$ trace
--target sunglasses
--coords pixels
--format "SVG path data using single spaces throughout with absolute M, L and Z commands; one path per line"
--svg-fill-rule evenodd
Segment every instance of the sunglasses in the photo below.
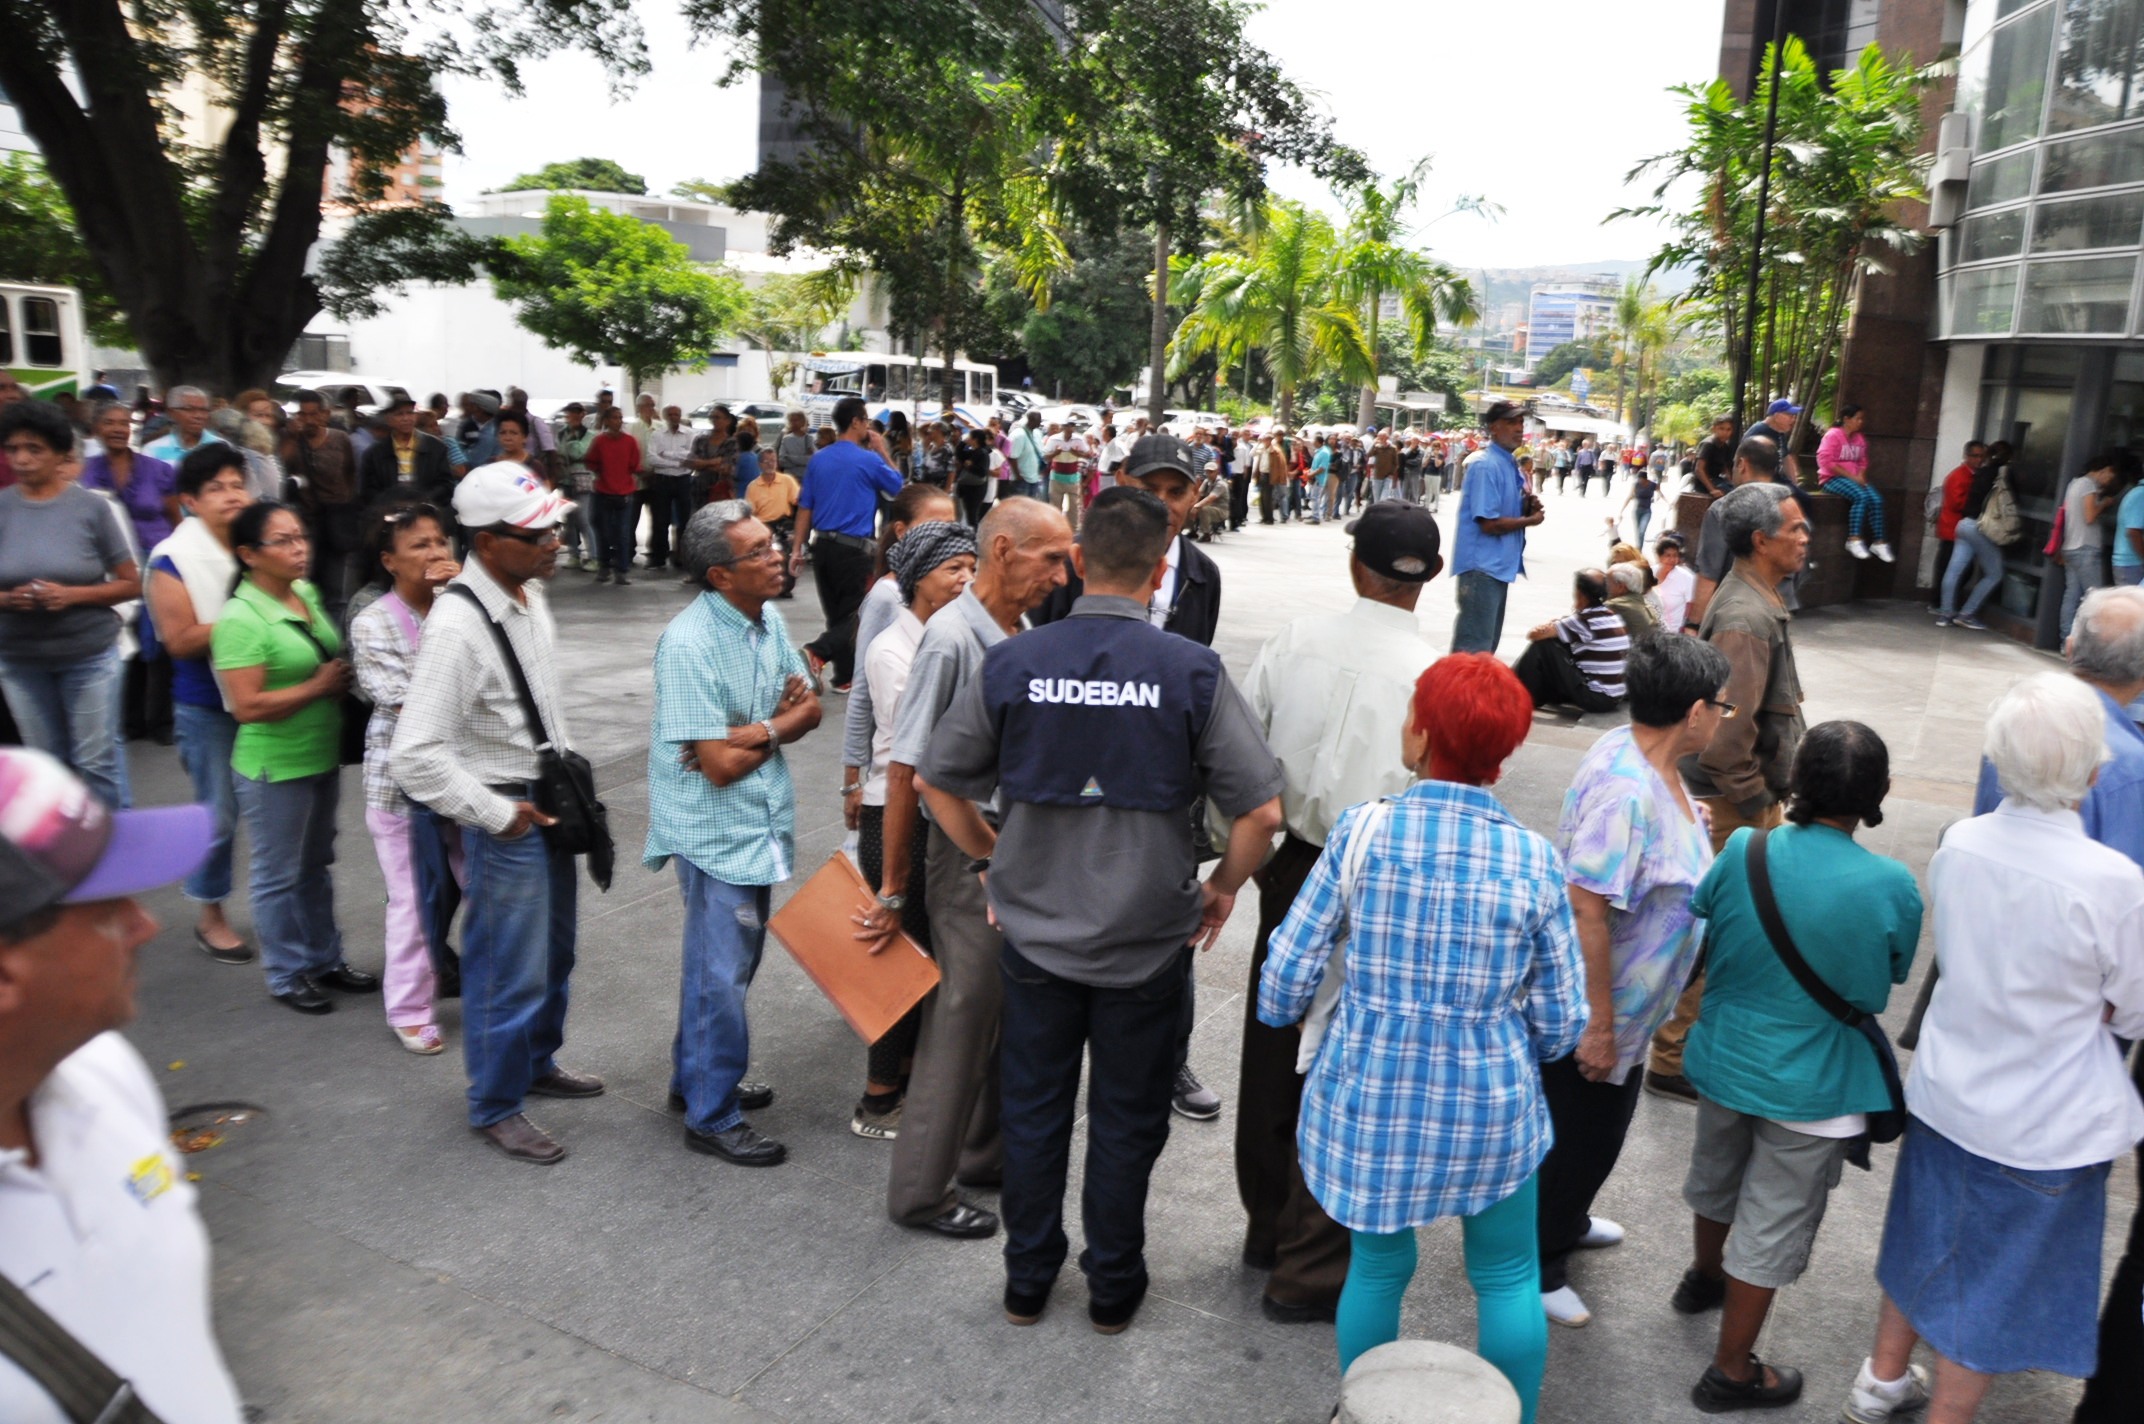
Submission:
M 486 531 L 529 545 L 558 544 L 561 540 L 561 534 L 557 525 L 538 531 L 524 531 L 512 529 L 499 528 Z

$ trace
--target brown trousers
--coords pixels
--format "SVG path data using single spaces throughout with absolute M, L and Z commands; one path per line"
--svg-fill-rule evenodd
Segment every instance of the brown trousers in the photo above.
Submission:
M 1320 848 L 1289 834 L 1269 863 L 1254 876 L 1259 889 L 1259 922 L 1250 973 L 1237 1112 L 1235 1155 L 1239 1193 L 1249 1218 L 1245 1241 L 1246 1255 L 1273 1254 L 1276 1262 L 1265 1289 L 1269 1298 L 1287 1305 L 1328 1305 L 1336 1303 L 1348 1272 L 1351 1240 L 1347 1229 L 1334 1222 L 1310 1194 L 1299 1167 L 1297 1132 L 1304 1078 L 1295 1069 L 1301 1034 L 1295 1025 L 1277 1028 L 1260 1023 L 1255 1012 L 1271 934 L 1281 923 L 1319 856 Z
M 958 1203 L 955 1180 L 995 1184 L 1001 1174 L 998 1055 L 1003 986 L 1000 964 L 1001 936 L 989 922 L 986 897 L 979 878 L 967 869 L 968 857 L 934 824 L 927 829 L 926 898 L 941 983 L 925 1000 L 912 1071 L 889 1167 L 888 1211 L 894 1222 L 921 1226 Z
M 1699 1015 L 1704 979 L 1700 971 L 1679 996 L 1672 1017 L 1657 1030 L 1651 1042 L 1648 1073 L 1682 1076 L 1685 1042 Z M 1783 824 L 1784 806 L 1776 800 L 1755 820 L 1745 818 L 1731 801 L 1718 797 L 1699 798 L 1709 813 L 1712 848 L 1717 857 L 1734 831 L 1745 827 L 1768 828 Z

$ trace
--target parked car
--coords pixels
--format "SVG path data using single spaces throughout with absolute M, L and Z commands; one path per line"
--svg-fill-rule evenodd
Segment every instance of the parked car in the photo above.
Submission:
M 293 371 L 279 376 L 273 385 L 272 394 L 289 414 L 296 414 L 296 396 L 299 391 L 308 389 L 319 392 L 333 411 L 342 408 L 346 391 L 357 391 L 359 410 L 366 415 L 386 407 L 389 401 L 411 395 L 408 389 L 401 384 L 370 377 L 361 379 L 346 373 L 315 371 Z
M 763 432 L 770 428 L 781 429 L 785 423 L 790 407 L 779 403 L 759 402 L 709 401 L 693 409 L 685 418 L 689 425 L 711 425 L 713 409 L 718 405 L 726 405 L 737 418 L 750 416 L 761 424 Z

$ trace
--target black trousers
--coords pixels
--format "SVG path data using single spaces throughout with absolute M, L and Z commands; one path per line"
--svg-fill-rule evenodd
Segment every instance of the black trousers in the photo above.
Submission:
M 1235 1164 L 1239 1194 L 1248 1216 L 1244 1249 L 1252 1255 L 1272 1254 L 1275 1262 L 1264 1291 L 1269 1298 L 1286 1305 L 1330 1305 L 1336 1303 L 1348 1272 L 1351 1242 L 1349 1231 L 1332 1220 L 1311 1194 L 1300 1171 L 1297 1135 L 1304 1079 L 1295 1066 L 1300 1043 L 1300 1028 L 1265 1026 L 1256 1015 L 1258 989 L 1271 935 L 1281 923 L 1320 855 L 1319 848 L 1291 834 L 1254 878 L 1259 890 L 1259 918 L 1247 996 L 1236 1119 Z
M 956 484 L 956 493 L 968 525 L 972 529 L 979 528 L 987 505 L 990 492 L 989 484 Z
M 867 1057 L 867 1075 L 872 1082 L 901 1085 L 915 1052 L 922 1016 L 921 1000 L 877 1041 L 869 1046 Z M 912 852 L 909 877 L 903 892 L 906 902 L 900 916 L 902 930 L 927 952 L 931 947 L 929 918 L 925 901 L 926 825 L 919 808 L 911 835 Z M 884 865 L 884 823 L 886 807 L 867 805 L 859 807 L 858 858 L 866 883 L 875 889 L 881 884 Z
M 2133 1424 L 2144 1396 L 2144 1201 L 2133 1215 L 2126 1249 L 2113 1278 L 2100 1323 L 2097 1374 L 2088 1382 L 2074 1417 L 2075 1424 Z M 2144 1094 L 2144 1049 L 2134 1050 L 2134 1080 L 2140 1094 Z M 2144 1146 L 2137 1151 L 2140 1179 L 2144 1179 Z
M 160 649 L 153 655 L 138 653 L 127 661 L 125 668 L 124 701 L 125 712 L 123 734 L 128 739 L 150 737 L 168 741 L 174 730 L 173 666 L 168 654 Z
M 1261 479 L 1258 483 L 1260 502 L 1261 523 L 1269 525 L 1276 523 L 1276 486 L 1265 480 Z
M 1230 475 L 1228 480 L 1229 494 L 1229 528 L 1233 531 L 1240 530 L 1248 520 L 1250 479 L 1247 474 Z
M 1062 978 L 1036 965 L 1006 942 L 1001 960 L 1004 989 L 1001 1086 L 1004 1175 L 1001 1201 L 1008 1286 L 1023 1293 L 1047 1293 L 1069 1252 L 1062 1211 L 1083 1059 L 1088 1062 L 1088 1135 L 1082 1201 L 1086 1248 L 1078 1259 L 1096 1305 L 1117 1305 L 1143 1294 L 1147 1285 L 1144 1213 L 1151 1172 L 1169 1134 L 1176 1031 L 1188 946 L 1142 985 L 1105 989 Z
M 680 534 L 691 513 L 691 480 L 689 476 L 650 476 L 642 497 L 651 524 L 648 539 L 647 567 L 661 567 L 670 561 L 672 550 L 672 531 L 675 527 Z
M 1616 1164 L 1639 1098 L 1644 1075 L 1643 1064 L 1634 1066 L 1623 1085 L 1589 1081 L 1579 1072 L 1574 1053 L 1542 1066 L 1542 1083 L 1554 1130 L 1554 1143 L 1538 1172 L 1538 1233 L 1543 1293 L 1565 1286 L 1567 1259 L 1590 1228 L 1590 1211 L 1595 1197 Z
M 1528 691 L 1536 708 L 1565 705 L 1587 712 L 1611 711 L 1617 704 L 1615 699 L 1603 697 L 1588 686 L 1569 649 L 1560 639 L 1549 637 L 1532 642 L 1514 665 L 1513 671 Z
M 844 687 L 852 682 L 858 610 L 869 589 L 874 558 L 865 546 L 822 535 L 811 541 L 818 595 L 825 620 L 825 632 L 805 646 L 832 665 L 834 684 Z

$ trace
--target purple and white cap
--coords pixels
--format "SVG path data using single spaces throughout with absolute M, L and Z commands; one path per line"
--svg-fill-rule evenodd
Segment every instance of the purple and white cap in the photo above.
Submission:
M 56 904 L 81 903 L 133 895 L 173 883 L 194 871 L 207 856 L 214 828 L 211 810 L 198 804 L 116 812 L 105 806 L 71 770 L 50 755 L 24 747 L 0 747 L 0 922 L 15 922 Z

